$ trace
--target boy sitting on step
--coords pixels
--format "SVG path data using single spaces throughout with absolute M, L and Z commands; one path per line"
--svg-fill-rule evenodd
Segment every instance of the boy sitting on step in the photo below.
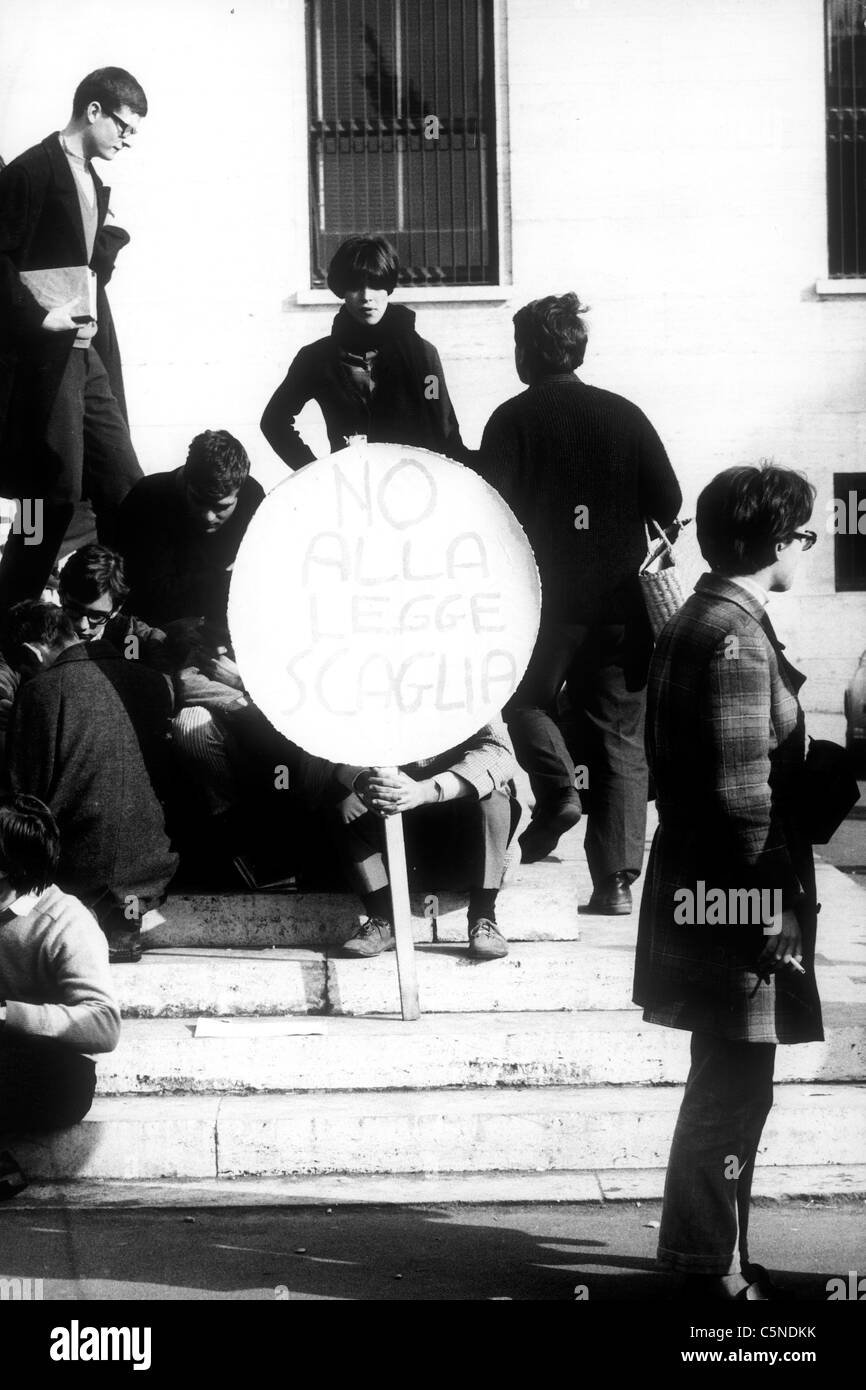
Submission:
M 92 914 L 75 898 L 64 893 L 52 883 L 59 857 L 60 840 L 56 821 L 46 806 L 33 796 L 19 795 L 0 800 L 0 1135 L 40 1132 L 74 1125 L 89 1112 L 95 1089 L 95 1067 L 91 1054 L 112 1051 L 119 1040 L 120 1012 L 111 992 L 107 943 Z M 27 1183 L 12 1155 L 0 1150 L 0 1201 L 14 1197 Z
M 393 771 L 344 765 L 335 769 L 344 797 L 339 806 L 340 844 L 348 872 L 369 916 L 342 948 L 347 955 L 369 957 L 395 948 L 388 875 L 384 855 L 384 817 L 405 812 L 404 831 L 409 882 L 415 888 L 468 890 L 469 955 L 478 960 L 507 956 L 508 946 L 496 924 L 495 903 L 503 878 L 508 846 L 519 822 L 521 810 L 512 779 L 517 766 L 504 723 L 488 724 L 453 750 Z

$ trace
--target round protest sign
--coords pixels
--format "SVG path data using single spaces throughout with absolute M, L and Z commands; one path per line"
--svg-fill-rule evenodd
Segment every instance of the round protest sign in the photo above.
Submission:
M 229 622 L 236 658 L 252 699 L 281 733 L 308 751 L 331 760 L 369 766 L 400 765 L 453 748 L 498 714 L 523 675 L 536 639 L 540 608 L 540 585 L 532 551 L 522 529 L 500 496 L 474 472 L 428 451 L 387 444 L 357 444 L 305 467 L 270 492 L 252 519 L 235 562 L 229 602 Z

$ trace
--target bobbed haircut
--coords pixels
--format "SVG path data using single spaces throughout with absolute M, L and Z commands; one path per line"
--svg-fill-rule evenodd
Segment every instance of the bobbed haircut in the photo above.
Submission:
M 66 597 L 87 604 L 97 601 L 106 594 L 110 594 L 117 606 L 129 593 L 124 576 L 122 557 L 106 547 L 94 543 L 83 546 L 71 554 L 61 569 L 59 577 L 59 591 L 61 598 Z
M 735 466 L 717 474 L 699 495 L 696 512 L 697 537 L 702 554 L 713 569 L 729 575 L 750 575 L 773 563 L 776 557 L 776 543 L 790 539 L 793 533 L 810 518 L 817 491 L 802 474 L 765 460 L 756 465 Z
M 52 882 L 59 859 L 60 835 L 56 820 L 47 806 L 37 798 L 26 794 L 0 798 L 0 872 L 4 873 L 13 889 L 20 894 L 44 890 Z
M 588 332 L 581 314 L 588 311 L 575 293 L 570 292 L 560 296 L 551 295 L 531 302 L 519 309 L 513 318 L 516 346 L 523 352 L 527 373 L 532 377 L 559 374 L 575 370 L 584 361 Z
M 351 290 L 365 287 L 384 288 L 390 294 L 397 285 L 400 266 L 399 259 L 394 248 L 383 236 L 368 234 L 350 237 L 339 246 L 330 263 L 327 278 L 328 287 L 341 300 Z
M 33 600 L 26 600 L 13 606 L 6 615 L 3 638 L 3 647 L 8 660 L 16 669 L 20 666 L 26 642 L 52 648 L 63 643 L 72 643 L 78 641 L 69 616 L 56 604 Z
M 73 100 L 73 117 L 80 117 L 92 102 L 98 102 L 106 114 L 124 106 L 143 119 L 147 115 L 148 107 L 147 99 L 143 89 L 136 79 L 126 70 L 116 67 L 105 67 L 93 71 L 83 78 L 76 89 Z
M 215 501 L 237 491 L 249 475 L 250 461 L 244 446 L 226 430 L 207 430 L 196 436 L 190 444 L 185 467 L 185 479 L 188 485 L 204 498 Z

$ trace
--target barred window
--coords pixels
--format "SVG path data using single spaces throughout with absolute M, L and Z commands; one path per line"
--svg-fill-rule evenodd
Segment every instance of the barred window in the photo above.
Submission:
M 328 262 L 346 236 L 369 231 L 384 234 L 395 246 L 401 261 L 401 282 L 419 285 L 481 285 L 498 283 L 498 250 L 492 0 L 307 0 L 312 286 L 324 286 Z
M 829 260 L 830 278 L 866 277 L 866 0 L 825 0 L 826 132 Z

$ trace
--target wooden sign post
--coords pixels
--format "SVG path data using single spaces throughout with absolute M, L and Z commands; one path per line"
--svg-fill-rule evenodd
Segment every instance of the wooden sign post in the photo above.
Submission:
M 474 472 L 440 456 L 405 446 L 361 442 L 302 468 L 268 494 L 249 525 L 234 566 L 229 603 L 229 621 L 236 658 L 251 697 L 279 732 L 312 754 L 350 767 L 399 767 L 458 746 L 502 710 L 526 668 L 539 627 L 540 589 L 534 558 L 525 534 L 500 496 Z M 418 1018 L 419 1010 L 401 815 L 384 817 L 403 1018 Z

